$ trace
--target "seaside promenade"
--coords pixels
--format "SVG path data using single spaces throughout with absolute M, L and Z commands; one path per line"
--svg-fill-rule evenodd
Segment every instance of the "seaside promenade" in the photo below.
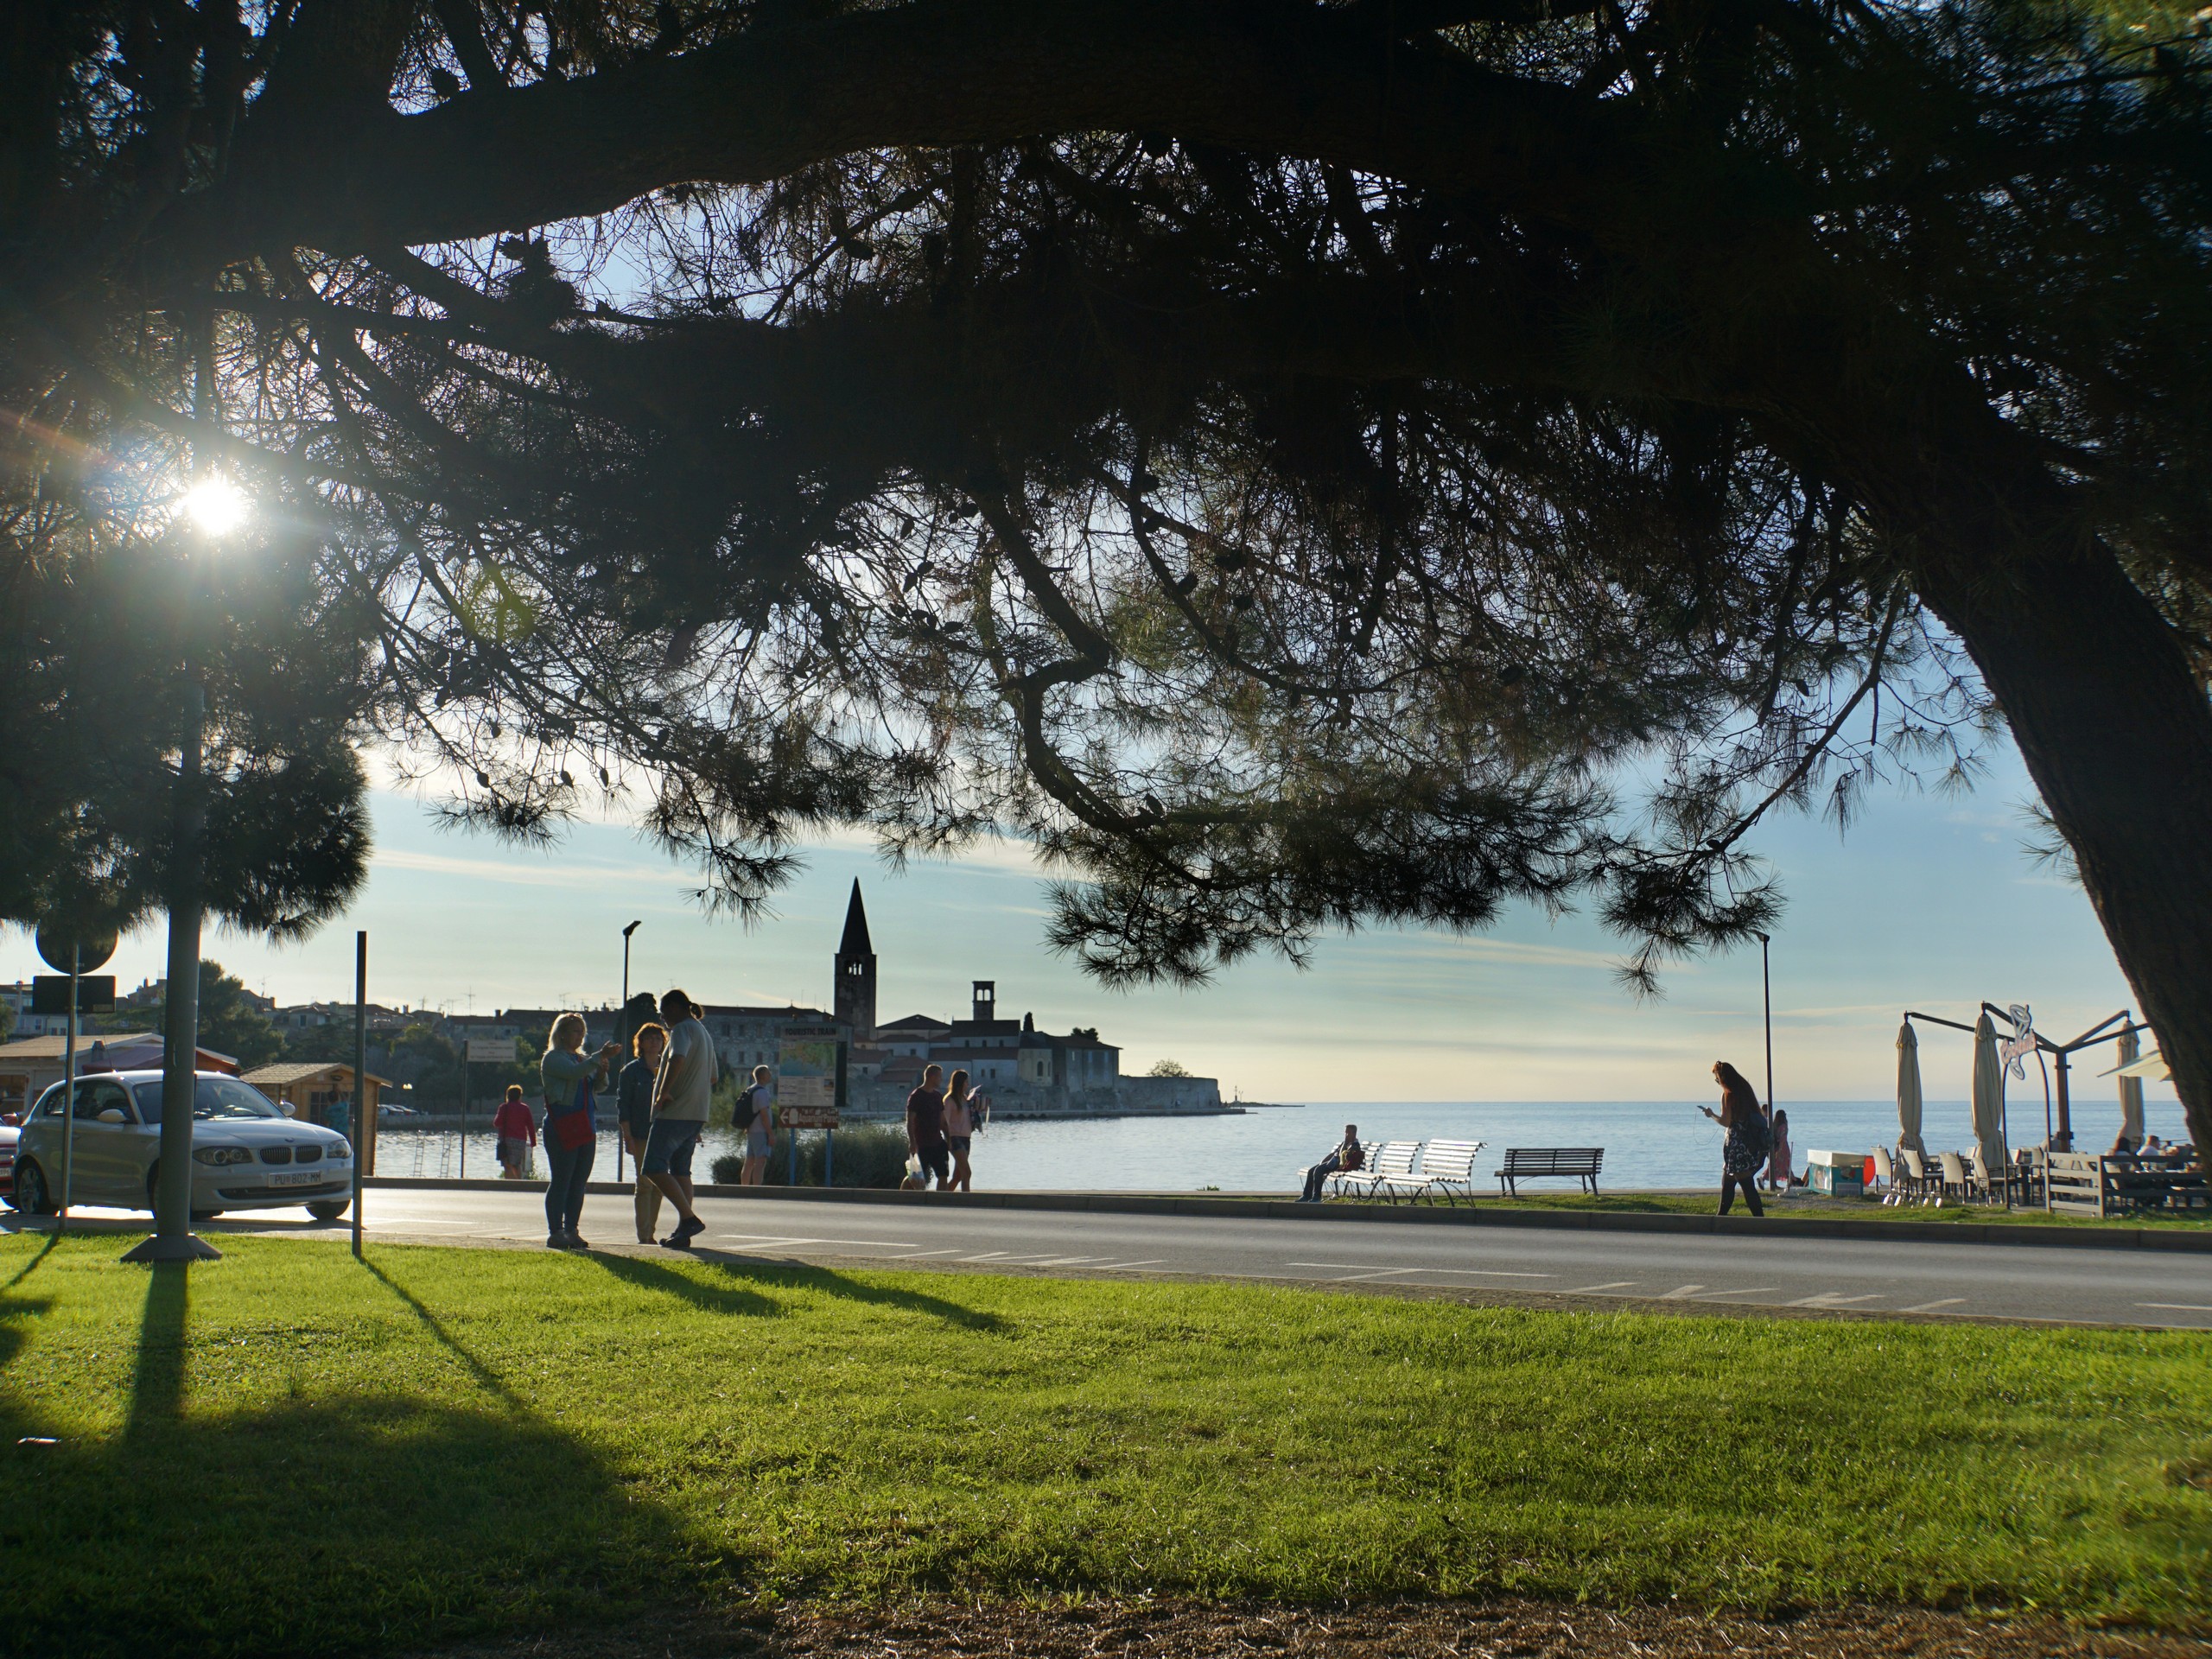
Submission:
M 1301 1216 L 1137 1213 L 1044 1205 L 1050 1195 L 1022 1194 L 1022 1207 L 1001 1207 L 988 1195 L 870 1202 L 701 1195 L 701 1255 L 1088 1278 L 1216 1280 L 1513 1300 L 1582 1308 L 1658 1306 L 1707 1313 L 1732 1309 L 1772 1316 L 1865 1315 L 2212 1330 L 2212 1251 L 2054 1246 L 2050 1241 L 1954 1242 L 1904 1236 L 1840 1238 L 1808 1236 L 1805 1224 L 1779 1219 L 1718 1233 L 1573 1229 L 1526 1224 L 1503 1206 L 1478 1206 L 1447 1218 L 1356 1220 L 1325 1211 Z M 539 1188 L 425 1184 L 374 1187 L 364 1212 L 367 1235 L 381 1242 L 542 1249 L 544 1228 Z M 667 1259 L 675 1253 L 630 1243 L 626 1200 L 596 1188 L 585 1212 L 584 1232 L 600 1250 Z M 223 1234 L 339 1238 L 346 1230 L 277 1212 L 204 1223 L 200 1230 L 219 1244 Z M 116 1215 L 118 1230 L 143 1230 L 144 1219 Z

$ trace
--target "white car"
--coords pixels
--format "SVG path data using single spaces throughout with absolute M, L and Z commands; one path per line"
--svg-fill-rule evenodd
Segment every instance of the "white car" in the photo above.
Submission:
M 353 1173 L 349 1142 L 333 1129 L 293 1121 L 289 1104 L 280 1105 L 234 1076 L 202 1071 L 197 1074 L 194 1113 L 192 1213 L 196 1219 L 236 1210 L 303 1205 L 319 1220 L 335 1220 L 351 1204 Z M 71 1179 L 73 1204 L 151 1211 L 160 1147 L 162 1079 L 158 1070 L 99 1073 L 78 1079 Z M 64 1132 L 70 1126 L 62 1110 L 64 1084 L 47 1089 L 23 1122 L 16 1153 L 13 1205 L 28 1214 L 54 1214 L 61 1192 Z

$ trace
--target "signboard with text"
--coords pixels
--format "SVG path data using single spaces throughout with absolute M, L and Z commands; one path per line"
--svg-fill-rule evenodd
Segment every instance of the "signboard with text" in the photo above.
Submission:
M 777 1116 L 784 1126 L 794 1128 L 836 1129 L 846 1094 L 846 1049 L 834 1026 L 787 1027 L 780 1041 L 776 1089 Z
M 30 1012 L 36 1014 L 67 1015 L 70 1011 L 70 981 L 67 976 L 35 976 Z M 78 1014 L 111 1012 L 116 1001 L 116 980 L 114 976 L 79 975 L 78 981 Z
M 515 1043 L 508 1039 L 481 1038 L 469 1038 L 467 1043 L 465 1058 L 468 1064 L 513 1064 L 516 1057 Z

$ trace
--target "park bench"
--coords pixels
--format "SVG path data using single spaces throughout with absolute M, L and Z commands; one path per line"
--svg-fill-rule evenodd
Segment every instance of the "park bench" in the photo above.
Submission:
M 1440 1193 L 1454 1205 L 1462 1193 L 1473 1202 L 1472 1178 L 1475 1163 L 1485 1143 L 1479 1141 L 1431 1140 L 1424 1145 L 1418 1175 L 1392 1182 L 1394 1187 L 1402 1186 L 1412 1192 L 1413 1196 L 1432 1200 Z
M 1382 1183 L 1411 1177 L 1421 1147 L 1419 1141 L 1392 1141 L 1377 1147 L 1365 1143 L 1366 1166 L 1357 1171 L 1338 1171 L 1329 1178 L 1328 1189 L 1340 1196 L 1363 1193 L 1370 1196 L 1382 1189 Z
M 1602 1161 L 1604 1148 L 1508 1148 L 1503 1166 L 1494 1172 L 1500 1182 L 1502 1194 L 1517 1198 L 1517 1180 L 1538 1177 L 1565 1177 L 1580 1179 L 1593 1198 L 1598 1192 L 1597 1181 Z

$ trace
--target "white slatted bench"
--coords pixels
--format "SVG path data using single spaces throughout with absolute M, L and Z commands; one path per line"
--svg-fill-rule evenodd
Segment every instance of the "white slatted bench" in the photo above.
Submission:
M 1602 1161 L 1604 1148 L 1509 1148 L 1504 1154 L 1504 1165 L 1494 1173 L 1500 1182 L 1502 1194 L 1517 1198 L 1517 1179 L 1540 1177 L 1578 1178 L 1593 1198 L 1598 1192 L 1597 1182 Z
M 1421 1146 L 1419 1141 L 1394 1141 L 1370 1150 L 1366 1167 L 1357 1171 L 1338 1171 L 1330 1178 L 1334 1191 L 1340 1196 L 1351 1194 L 1370 1196 L 1390 1189 L 1384 1185 L 1412 1179 Z
M 1422 1189 L 1418 1195 L 1432 1201 L 1440 1193 L 1452 1205 L 1463 1194 L 1471 1203 L 1476 1196 L 1472 1185 L 1474 1166 L 1485 1144 L 1480 1141 L 1437 1140 L 1425 1142 L 1418 1175 Z

